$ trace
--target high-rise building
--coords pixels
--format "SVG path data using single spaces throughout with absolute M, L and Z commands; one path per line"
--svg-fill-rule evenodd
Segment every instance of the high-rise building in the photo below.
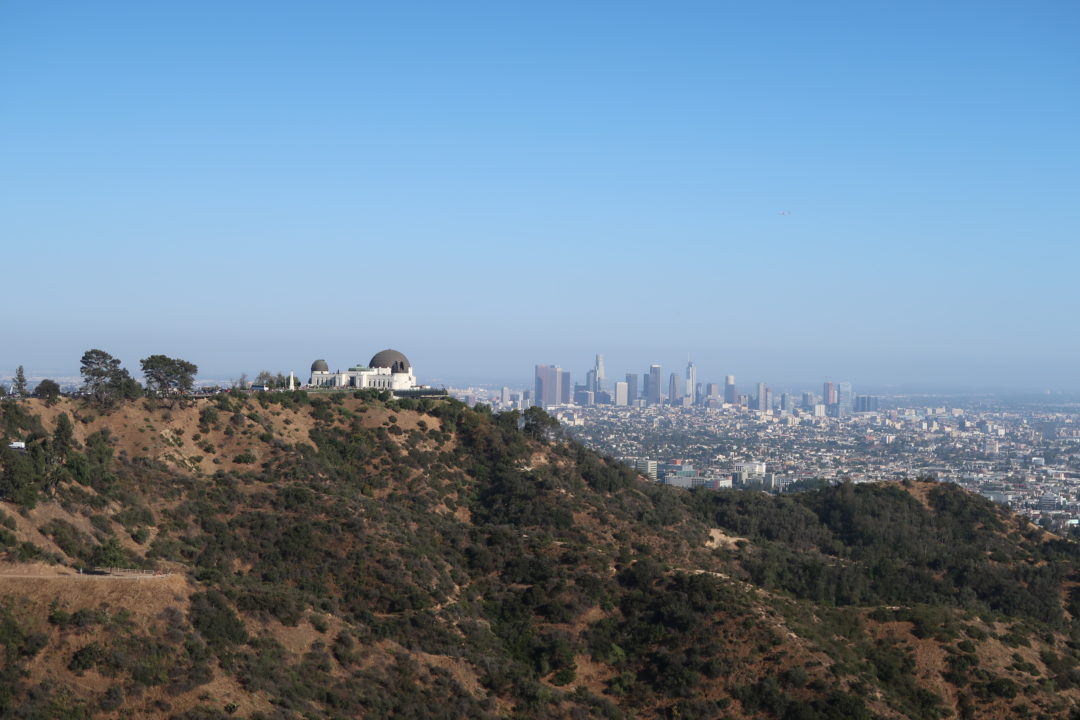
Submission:
M 692 361 L 688 361 L 685 377 L 685 394 L 689 399 L 691 404 L 695 404 L 698 400 L 697 395 L 697 377 L 696 368 Z
M 560 383 L 562 371 L 557 365 L 535 365 L 535 383 L 534 402 L 538 405 L 545 408 L 560 403 L 561 393 Z
M 624 381 L 615 382 L 614 405 L 619 406 L 626 406 L 628 403 L 628 383 Z
M 837 389 L 835 383 L 826 381 L 823 386 L 823 404 L 827 406 L 834 405 L 837 403 Z
M 657 406 L 660 402 L 661 391 L 662 387 L 661 382 L 661 366 L 658 364 L 652 364 L 650 368 L 648 379 L 647 393 L 646 398 L 648 404 Z
M 591 392 L 596 392 L 598 388 L 596 372 L 595 370 L 588 370 L 586 376 L 585 389 Z
M 737 400 L 737 396 L 735 382 L 735 375 L 727 375 L 725 381 L 724 402 L 730 404 L 735 404 Z
M 627 400 L 628 404 L 632 406 L 637 404 L 638 398 L 638 374 L 634 373 L 626 373 L 626 381 L 628 389 L 628 395 Z
M 668 395 L 668 403 L 672 405 L 678 404 L 681 402 L 682 394 L 682 383 L 681 383 L 677 373 L 673 372 L 669 375 Z
M 634 463 L 635 470 L 653 480 L 658 480 L 658 465 L 657 461 L 646 458 L 636 459 Z
M 595 358 L 594 373 L 595 371 L 595 384 L 594 391 L 603 391 L 606 382 L 604 360 L 602 354 L 597 354 Z
M 504 386 L 501 390 L 500 401 L 501 405 L 506 406 L 511 403 L 511 392 L 509 387 Z
M 879 397 L 868 395 L 860 395 L 855 397 L 855 412 L 877 412 L 879 409 Z
M 535 403 L 545 408 L 560 404 L 570 404 L 574 389 L 571 383 L 571 376 L 569 371 L 565 371 L 554 365 L 537 365 L 535 369 Z
M 706 391 L 705 393 L 707 398 L 715 399 L 719 399 L 720 395 L 720 385 L 716 383 L 708 383 L 706 386 Z
M 816 398 L 814 392 L 802 392 L 801 408 L 805 410 L 813 410 L 813 408 L 816 403 Z
M 768 400 L 768 390 L 766 384 L 758 382 L 757 387 L 756 409 L 763 411 L 769 409 Z
M 791 412 L 794 408 L 793 398 L 790 394 L 785 392 L 781 394 L 780 401 L 780 409 L 785 412 Z
M 846 414 L 852 411 L 854 404 L 854 396 L 851 382 L 840 382 L 837 387 L 837 401 L 841 414 Z

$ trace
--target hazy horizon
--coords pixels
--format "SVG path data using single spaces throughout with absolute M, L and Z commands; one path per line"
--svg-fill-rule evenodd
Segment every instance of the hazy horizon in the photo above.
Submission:
M 819 388 L 825 378 L 870 387 L 1079 391 L 1080 340 L 1070 322 L 1080 307 L 1074 274 L 1080 263 L 1080 135 L 1078 6 L 1072 3 L 732 4 L 559 3 L 378 6 L 336 2 L 314 8 L 273 3 L 59 4 L 0 7 L 0 228 L 5 316 L 0 351 L 2 381 L 21 363 L 32 376 L 73 373 L 89 347 L 113 353 L 137 376 L 139 359 L 158 352 L 195 362 L 202 377 L 229 378 L 266 369 L 305 376 L 314 358 L 344 369 L 390 346 L 410 356 L 420 381 L 530 384 L 535 363 L 559 364 L 581 381 L 599 351 L 613 380 L 657 363 L 682 375 L 689 352 L 703 381 Z
M 760 381 L 776 391 L 814 391 L 820 395 L 824 381 L 852 382 L 856 393 L 901 394 L 1044 394 L 1070 394 L 1080 392 L 1076 385 L 1040 383 L 1037 378 L 1002 374 L 997 382 L 957 378 L 918 378 L 898 360 L 889 377 L 879 365 L 867 372 L 858 370 L 858 363 L 840 363 L 836 369 L 848 372 L 800 372 L 798 364 L 785 365 L 783 357 L 758 365 L 742 360 L 728 363 L 706 355 L 693 355 L 698 381 L 704 383 L 723 383 L 725 375 L 734 374 L 739 393 L 753 395 Z M 447 371 L 446 367 L 461 367 L 458 363 L 440 364 L 438 351 L 418 354 L 408 349 L 396 348 L 403 351 L 411 359 L 419 383 L 460 387 L 472 386 L 532 388 L 535 364 L 554 364 L 571 371 L 573 383 L 585 383 L 585 373 L 593 367 L 594 355 L 575 355 L 569 363 L 545 356 L 524 365 L 518 363 L 511 367 L 493 367 L 487 372 L 463 370 Z M 295 372 L 299 382 L 306 382 L 312 360 L 325 358 L 332 369 L 342 369 L 367 362 L 374 353 L 385 348 L 372 346 L 370 350 L 337 357 L 318 353 L 303 359 L 295 353 L 283 353 L 284 362 L 269 361 L 235 367 L 206 365 L 196 356 L 178 349 L 170 355 L 194 362 L 200 367 L 197 378 L 200 382 L 237 380 L 244 373 L 250 381 L 262 370 L 286 374 Z M 608 388 L 632 371 L 643 377 L 652 362 L 661 364 L 664 384 L 672 372 L 684 377 L 686 359 L 679 360 L 676 353 L 668 352 L 651 361 L 635 363 L 634 356 L 604 354 Z M 23 364 L 29 378 L 78 378 L 81 350 L 69 362 L 38 366 Z M 139 360 L 154 351 L 122 354 L 103 348 L 117 357 L 140 382 Z M 0 383 L 9 384 L 15 369 L 0 367 Z M 812 368 L 825 367 L 819 362 L 811 364 Z

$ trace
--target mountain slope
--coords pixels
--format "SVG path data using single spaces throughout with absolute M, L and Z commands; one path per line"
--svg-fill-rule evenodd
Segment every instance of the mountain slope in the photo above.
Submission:
M 788 497 L 736 492 L 686 492 L 641 481 L 630 470 L 562 439 L 545 414 L 494 414 L 446 400 L 388 400 L 370 392 L 355 396 L 294 393 L 216 398 L 170 408 L 139 401 L 103 415 L 71 400 L 2 404 L 4 436 L 27 440 L 27 452 L 0 451 L 4 564 L 0 571 L 0 642 L 5 646 L 0 717 L 491 717 L 870 718 L 1068 716 L 1080 703 L 1080 656 L 1076 650 L 1077 548 L 956 487 L 931 483 L 839 487 Z M 69 574 L 93 566 L 128 566 L 160 574 L 95 576 Z

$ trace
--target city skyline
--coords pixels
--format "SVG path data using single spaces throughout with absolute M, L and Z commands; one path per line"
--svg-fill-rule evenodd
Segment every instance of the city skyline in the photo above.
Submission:
M 913 381 L 901 375 L 892 378 L 856 372 L 846 375 L 835 372 L 816 373 L 800 372 L 796 366 L 768 365 L 757 371 L 746 362 L 698 363 L 695 355 L 692 361 L 698 385 L 718 384 L 721 397 L 726 397 L 726 378 L 735 375 L 739 394 L 755 395 L 752 389 L 762 382 L 777 393 L 812 390 L 821 396 L 823 382 L 849 382 L 874 394 L 915 393 L 966 394 L 972 393 L 1009 394 L 1074 394 L 1080 392 L 1080 386 L 1061 385 L 1055 386 L 1030 378 L 1003 376 L 998 383 L 958 382 L 944 379 Z M 534 377 L 521 373 L 520 368 L 497 368 L 491 373 L 448 373 L 439 364 L 438 355 L 428 356 L 409 349 L 409 357 L 416 357 L 424 369 L 423 381 L 440 386 L 532 389 Z M 649 383 L 648 375 L 651 364 L 604 353 L 592 352 L 592 362 L 564 363 L 549 363 L 570 374 L 574 385 L 586 384 L 589 371 L 595 369 L 595 357 L 603 357 L 608 370 L 607 389 L 610 393 L 616 380 L 625 380 L 624 374 L 637 375 L 637 393 L 645 398 Z M 200 383 L 230 383 L 245 374 L 249 379 L 262 370 L 288 375 L 291 370 L 299 377 L 306 377 L 311 353 L 303 350 L 291 353 L 297 359 L 295 363 L 274 362 L 270 360 L 228 370 L 204 366 L 199 357 L 179 349 L 177 356 L 195 362 L 200 368 L 197 379 Z M 74 383 L 79 379 L 78 358 L 87 348 L 81 348 L 68 363 L 55 360 L 43 365 L 13 362 L 10 368 L 0 367 L 0 385 L 9 385 L 19 364 L 29 379 L 66 379 Z M 661 395 L 668 394 L 671 373 L 683 378 L 687 354 L 673 351 L 663 354 L 670 361 L 659 363 Z M 140 359 L 156 349 L 149 346 L 141 354 L 125 355 L 114 353 L 125 367 L 136 370 Z M 354 364 L 363 364 L 363 359 L 345 352 L 329 354 L 340 359 L 340 370 Z M 732 367 L 744 368 L 744 372 L 730 372 Z M 334 343 L 324 343 L 319 347 L 331 347 Z M 563 354 L 547 352 L 543 357 Z
M 660 364 L 651 364 L 647 373 L 626 372 L 624 381 L 616 381 L 609 387 L 604 383 L 605 363 L 603 353 L 595 355 L 594 367 L 584 374 L 584 383 L 574 379 L 573 372 L 557 365 L 537 364 L 534 371 L 534 382 L 531 389 L 517 385 L 501 387 L 497 404 L 501 407 L 522 409 L 534 405 L 543 407 L 590 406 L 604 405 L 638 407 L 661 406 L 689 407 L 702 406 L 713 408 L 737 405 L 753 410 L 790 412 L 796 408 L 837 417 L 849 415 L 857 409 L 864 411 L 877 410 L 878 396 L 868 393 L 856 394 L 851 381 L 824 381 L 820 395 L 799 387 L 799 401 L 795 400 L 796 388 L 779 388 L 762 381 L 745 385 L 747 392 L 739 392 L 736 377 L 730 374 L 725 375 L 723 383 L 698 379 L 696 364 L 688 358 L 683 378 L 677 371 L 669 373 L 666 388 L 663 382 L 664 370 Z M 644 377 L 643 392 L 638 395 L 638 377 Z

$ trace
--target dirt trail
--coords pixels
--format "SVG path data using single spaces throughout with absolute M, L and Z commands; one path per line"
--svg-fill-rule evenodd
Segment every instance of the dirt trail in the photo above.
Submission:
M 146 573 L 137 571 L 125 572 L 121 569 L 113 573 L 82 573 L 70 567 L 51 565 L 44 563 L 6 563 L 0 562 L 0 589 L 5 579 L 47 579 L 76 580 L 80 579 L 93 580 L 158 580 L 170 577 L 173 573 Z
M 15 579 L 56 580 L 160 580 L 168 578 L 172 574 L 152 575 L 133 575 L 87 574 L 69 574 L 59 573 L 51 575 L 6 573 L 0 571 L 0 584 L 5 579 L 11 578 Z

